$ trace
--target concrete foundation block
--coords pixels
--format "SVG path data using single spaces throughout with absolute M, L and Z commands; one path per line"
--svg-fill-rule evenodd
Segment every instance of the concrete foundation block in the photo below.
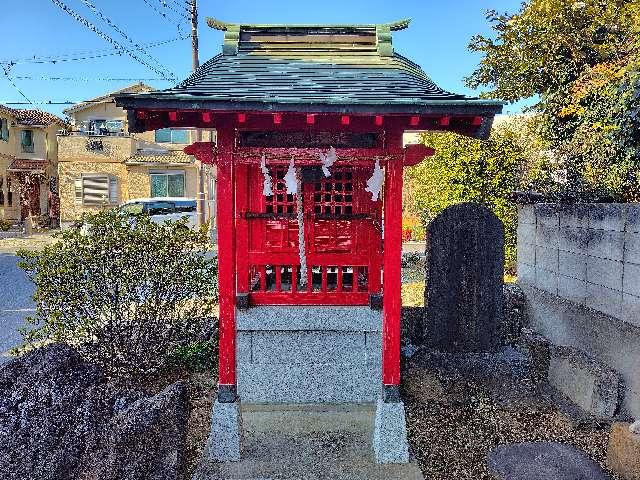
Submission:
M 213 406 L 213 409 L 210 434 L 204 451 L 203 461 L 220 462 L 237 461 L 241 460 L 242 433 L 242 423 L 240 398 L 232 403 L 221 403 L 216 400 Z
M 629 429 L 630 424 L 626 423 L 617 422 L 612 425 L 609 437 L 607 453 L 607 466 L 624 480 L 640 480 L 640 435 L 632 433 Z
M 550 357 L 548 379 L 550 385 L 587 413 L 598 418 L 612 418 L 616 412 L 621 401 L 622 381 L 620 374 L 602 363 L 574 348 L 553 346 L 550 351 Z
M 600 203 L 598 204 L 588 204 L 589 212 L 589 228 L 610 231 L 624 231 L 626 211 L 626 207 L 624 204 Z
M 623 292 L 640 298 L 640 265 L 635 265 L 630 263 L 626 263 L 624 267 L 624 273 Z
M 588 257 L 587 262 L 587 281 L 594 284 L 606 287 L 613 290 L 622 291 L 623 283 L 623 264 L 622 262 L 593 257 Z
M 404 405 L 402 402 L 394 403 L 386 403 L 379 399 L 377 403 L 373 443 L 373 447 L 377 464 L 400 463 L 409 463 L 408 443 Z

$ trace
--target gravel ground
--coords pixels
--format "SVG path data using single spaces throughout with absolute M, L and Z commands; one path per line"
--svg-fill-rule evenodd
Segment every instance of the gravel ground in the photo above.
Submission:
M 427 480 L 493 480 L 486 467 L 486 456 L 496 445 L 529 441 L 556 441 L 572 445 L 584 452 L 605 468 L 608 430 L 585 427 L 575 428 L 567 417 L 534 393 L 535 389 L 524 380 L 504 379 L 489 386 L 485 382 L 462 377 L 444 378 L 438 373 L 414 370 L 405 377 L 410 385 L 405 396 L 409 437 L 412 450 Z M 614 474 L 611 479 L 619 479 Z
M 14 254 L 19 250 L 23 249 L 30 250 L 39 250 L 52 243 L 56 240 L 53 236 L 55 232 L 47 232 L 45 233 L 40 233 L 31 235 L 26 237 L 16 238 L 4 238 L 0 239 L 0 253 Z

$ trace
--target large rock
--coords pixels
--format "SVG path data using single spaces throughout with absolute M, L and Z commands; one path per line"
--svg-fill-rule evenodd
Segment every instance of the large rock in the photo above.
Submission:
M 22 357 L 0 367 L 0 478 L 7 480 L 33 478 L 41 480 L 80 479 L 130 480 L 137 479 L 181 479 L 184 466 L 183 456 L 187 417 L 186 391 L 183 385 L 175 384 L 157 395 L 148 398 L 141 392 L 124 390 L 109 383 L 100 368 L 85 361 L 69 347 L 56 344 L 37 349 Z
M 609 480 L 609 475 L 593 460 L 578 450 L 568 445 L 552 442 L 526 442 L 524 443 L 499 446 L 489 453 L 487 460 L 487 464 L 493 477 L 498 480 Z
M 448 352 L 473 352 L 494 351 L 500 343 L 500 327 L 502 323 L 503 311 L 504 228 L 502 223 L 487 207 L 473 203 L 461 203 L 447 208 L 428 225 L 426 254 L 427 284 L 425 295 L 425 342 L 429 347 Z

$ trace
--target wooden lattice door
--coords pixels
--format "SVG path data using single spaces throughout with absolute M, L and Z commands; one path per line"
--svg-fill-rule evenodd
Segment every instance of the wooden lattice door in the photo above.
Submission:
M 304 238 L 306 254 L 307 275 L 304 281 L 300 276 L 300 260 L 296 194 L 287 194 L 285 180 L 286 166 L 270 167 L 273 184 L 273 196 L 263 196 L 263 174 L 257 166 L 248 168 L 248 208 L 239 221 L 245 222 L 248 239 L 246 252 L 238 251 L 240 268 L 246 268 L 249 279 L 249 298 L 251 304 L 329 304 L 368 305 L 370 294 L 379 293 L 381 288 L 381 201 L 371 201 L 371 194 L 364 190 L 374 167 L 334 167 L 329 178 L 321 176 L 303 183 Z

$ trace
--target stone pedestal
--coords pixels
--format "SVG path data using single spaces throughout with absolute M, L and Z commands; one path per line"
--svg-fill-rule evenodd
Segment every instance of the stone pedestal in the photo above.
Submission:
M 610 469 L 619 474 L 620 477 L 625 480 L 640 480 L 640 435 L 632 433 L 629 429 L 629 423 L 616 422 L 612 426 L 610 433 L 607 454 L 607 464 Z
M 204 462 L 209 461 L 218 462 L 239 461 L 241 457 L 242 433 L 242 423 L 240 399 L 238 397 L 234 403 L 222 403 L 216 400 L 213 406 L 211 428 L 203 458 Z
M 373 446 L 375 454 L 376 462 L 380 464 L 399 463 L 409 463 L 408 443 L 405 416 L 405 411 L 403 402 L 386 403 L 380 398 L 377 404 L 373 442 Z

